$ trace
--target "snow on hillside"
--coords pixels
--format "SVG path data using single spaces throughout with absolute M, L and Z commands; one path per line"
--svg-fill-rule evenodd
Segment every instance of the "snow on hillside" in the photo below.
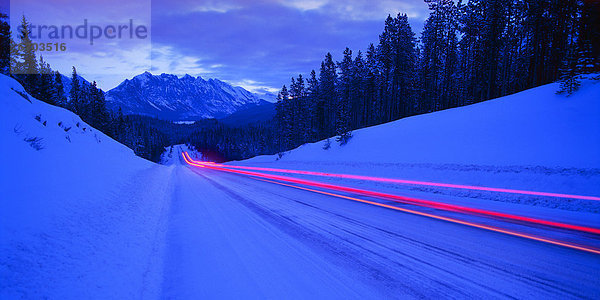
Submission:
M 339 161 L 397 163 L 444 163 L 504 166 L 519 165 L 561 167 L 600 168 L 600 82 L 588 82 L 572 96 L 556 95 L 558 84 L 550 84 L 512 95 L 468 106 L 402 119 L 397 121 L 353 132 L 353 137 L 347 145 L 341 146 L 332 141 L 330 150 L 323 150 L 324 141 L 303 146 L 284 155 L 281 161 Z M 256 162 L 274 160 L 278 156 L 264 156 L 250 160 Z
M 600 81 L 584 80 L 581 89 L 571 96 L 555 95 L 559 84 L 551 84 L 481 103 L 407 118 L 392 122 L 355 131 L 347 145 L 341 146 L 332 138 L 330 149 L 324 150 L 325 140 L 305 145 L 284 154 L 281 158 L 277 155 L 262 156 L 231 164 L 262 166 L 280 168 L 313 170 L 342 173 L 500 187 L 583 194 L 600 195 Z M 515 202 L 577 210 L 597 211 L 598 207 L 586 202 L 553 202 L 547 199 L 514 198 L 503 195 L 488 195 L 491 200 Z
M 79 295 L 86 298 L 138 298 L 145 293 L 149 296 L 156 291 L 143 290 L 143 286 L 157 279 L 144 272 L 151 262 L 154 249 L 151 245 L 155 237 L 159 213 L 164 203 L 159 201 L 145 202 L 151 192 L 154 199 L 160 199 L 160 191 L 166 191 L 167 185 L 160 180 L 171 170 L 136 157 L 133 152 L 85 123 L 76 115 L 66 110 L 46 104 L 27 95 L 21 85 L 11 78 L 0 74 L 0 138 L 2 142 L 0 149 L 0 299 L 33 298 L 63 298 L 69 295 Z M 138 183 L 137 187 L 130 187 L 131 182 Z

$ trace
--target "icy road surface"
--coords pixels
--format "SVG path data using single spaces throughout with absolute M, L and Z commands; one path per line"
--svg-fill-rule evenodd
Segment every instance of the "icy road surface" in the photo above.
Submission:
M 460 297 L 502 297 L 597 298 L 600 294 L 600 256 L 593 254 L 408 214 L 273 184 L 238 175 L 178 164 L 174 173 L 176 185 L 168 231 L 163 295 L 169 297 L 217 296 L 222 297 L 235 297 L 252 294 L 261 297 L 300 297 L 315 296 L 340 298 L 377 297 Z

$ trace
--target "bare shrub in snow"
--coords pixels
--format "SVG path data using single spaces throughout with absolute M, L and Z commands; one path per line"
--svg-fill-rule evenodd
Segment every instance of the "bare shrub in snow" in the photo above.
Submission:
M 38 151 L 42 149 L 44 149 L 42 142 L 43 139 L 39 137 L 28 137 L 23 140 L 25 141 L 33 148 Z
M 325 143 L 323 147 L 324 150 L 327 150 L 331 148 L 331 142 L 329 138 L 325 141 Z

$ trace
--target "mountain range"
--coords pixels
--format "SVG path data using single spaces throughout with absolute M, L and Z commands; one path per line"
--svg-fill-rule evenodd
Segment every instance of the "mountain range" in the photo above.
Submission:
M 206 80 L 199 76 L 195 77 L 188 75 L 181 77 L 169 74 L 153 75 L 149 71 L 126 80 L 106 93 L 107 106 L 111 109 L 116 110 L 120 107 L 124 114 L 136 114 L 156 117 L 161 119 L 178 121 L 203 119 L 208 118 L 222 118 L 241 110 L 264 105 L 272 105 L 267 99 L 242 88 L 233 86 L 217 79 L 210 79 Z
M 120 107 L 125 115 L 132 114 L 150 116 L 165 120 L 178 121 L 191 121 L 210 118 L 220 119 L 225 118 L 233 114 L 243 116 L 245 110 L 250 110 L 256 119 L 256 113 L 264 110 L 268 116 L 273 108 L 274 95 L 269 93 L 259 94 L 250 92 L 241 87 L 236 87 L 217 79 L 204 79 L 200 76 L 194 77 L 187 75 L 180 77 L 170 74 L 152 75 L 149 71 L 124 81 L 116 87 L 105 93 L 107 107 L 116 112 Z M 63 83 L 65 91 L 68 98 L 71 85 L 70 77 L 63 76 Z M 87 82 L 83 77 L 79 76 L 80 81 Z

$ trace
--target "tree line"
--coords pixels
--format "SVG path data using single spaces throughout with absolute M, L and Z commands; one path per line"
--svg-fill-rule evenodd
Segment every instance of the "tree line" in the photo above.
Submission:
M 345 48 L 341 61 L 334 62 L 331 53 L 326 54 L 318 73 L 313 69 L 307 79 L 301 74 L 291 80 L 289 87 L 284 85 L 278 95 L 276 109 L 277 151 L 289 150 L 307 142 L 312 142 L 333 136 L 342 144 L 348 142 L 352 130 L 383 123 L 409 116 L 437 111 L 484 101 L 556 81 L 562 79 L 561 89 L 570 93 L 578 86 L 577 74 L 600 72 L 600 2 L 577 0 L 471 0 L 467 1 L 437 0 L 425 0 L 431 11 L 418 41 L 406 14 L 388 16 L 377 45 L 369 44 L 365 53 Z
M 200 128 L 196 130 L 187 138 L 186 143 L 194 148 L 202 154 L 204 160 L 217 162 L 221 162 L 246 159 L 258 155 L 275 153 L 276 149 L 275 147 L 277 139 L 273 126 L 267 122 L 261 122 L 240 127 L 231 127 L 217 122 L 214 126 Z
M 105 93 L 98 87 L 96 82 L 88 83 L 79 76 L 74 66 L 72 70 L 69 92 L 65 93 L 62 74 L 52 69 L 42 56 L 37 57 L 30 35 L 30 25 L 23 15 L 21 22 L 21 30 L 14 40 L 5 14 L 0 14 L 0 70 L 3 74 L 11 76 L 20 82 L 28 93 L 35 98 L 50 104 L 65 108 L 80 116 L 83 121 L 132 149 L 137 155 L 155 162 L 159 161 L 164 148 L 172 142 L 166 134 L 137 118 L 123 115 L 121 110 L 114 112 L 108 110 L 106 106 Z

